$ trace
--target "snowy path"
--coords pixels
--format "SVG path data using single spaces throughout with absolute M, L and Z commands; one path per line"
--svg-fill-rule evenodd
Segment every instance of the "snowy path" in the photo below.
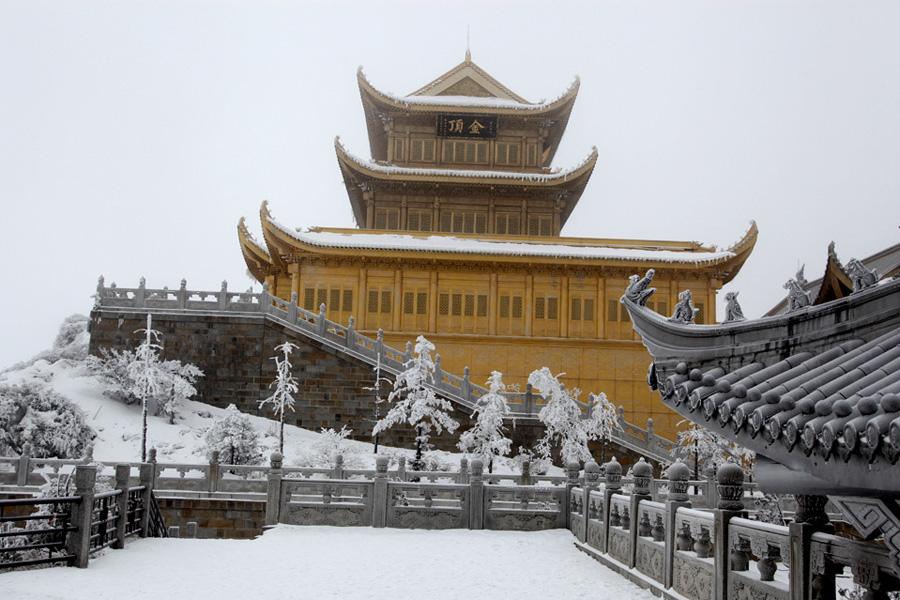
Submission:
M 299 527 L 280 526 L 254 541 L 137 539 L 122 551 L 110 551 L 92 561 L 89 569 L 61 568 L 0 574 L 0 598 L 39 600 L 165 599 L 218 600 L 261 598 L 276 600 L 287 598 L 393 600 L 410 597 L 443 600 L 487 597 L 544 600 L 548 598 L 644 600 L 654 598 L 576 549 L 569 531 L 555 530 L 530 533 L 456 530 L 435 531 L 359 528 Z

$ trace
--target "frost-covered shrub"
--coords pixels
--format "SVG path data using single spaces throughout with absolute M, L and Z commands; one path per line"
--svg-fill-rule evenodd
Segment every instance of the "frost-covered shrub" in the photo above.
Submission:
M 294 461 L 294 465 L 302 467 L 329 468 L 335 465 L 337 455 L 342 455 L 344 467 L 355 469 L 364 467 L 366 463 L 363 457 L 361 447 L 348 439 L 353 430 L 348 428 L 344 425 L 339 431 L 329 428 L 321 428 L 321 436 L 319 440 L 310 446 L 308 450 L 301 452 L 300 456 Z
M 103 394 L 108 398 L 131 405 L 141 403 L 140 388 L 136 366 L 142 361 L 134 351 L 100 348 L 101 357 L 87 356 L 86 363 L 87 370 L 101 382 Z M 178 405 L 195 395 L 197 391 L 193 385 L 204 373 L 192 364 L 183 364 L 177 360 L 159 361 L 155 363 L 156 392 L 147 397 L 149 404 L 154 407 L 155 414 L 167 414 L 172 422 L 177 413 Z
M 226 410 L 226 414 L 212 425 L 204 436 L 205 448 L 207 459 L 211 458 L 213 451 L 219 451 L 219 462 L 226 464 L 242 464 L 255 465 L 260 463 L 263 458 L 263 453 L 260 447 L 258 435 L 251 423 L 249 417 L 241 413 L 234 404 L 230 404 Z
M 421 459 L 423 463 L 422 471 L 433 471 L 448 472 L 454 469 L 454 465 L 449 462 L 445 453 L 438 451 L 424 452 Z
M 26 443 L 31 443 L 32 456 L 40 458 L 81 458 L 89 444 L 96 436 L 96 432 L 86 424 L 84 412 L 68 399 L 47 386 L 34 382 L 17 385 L 0 385 L 0 454 L 21 454 Z
M 545 475 L 548 471 L 551 465 L 551 461 L 549 459 L 536 456 L 532 450 L 521 446 L 520 445 L 518 454 L 512 458 L 519 473 L 521 473 L 523 463 L 527 460 L 529 464 L 530 473 L 534 475 Z

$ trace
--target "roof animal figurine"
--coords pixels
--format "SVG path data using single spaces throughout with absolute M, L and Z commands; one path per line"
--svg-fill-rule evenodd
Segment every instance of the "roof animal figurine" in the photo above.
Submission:
M 741 307 L 737 299 L 739 292 L 728 292 L 726 295 L 725 318 L 724 322 L 734 322 L 746 320 Z
M 785 283 L 783 287 L 788 290 L 788 312 L 794 311 L 811 305 L 812 301 L 810 293 L 806 291 L 802 288 L 802 283 L 798 280 L 803 277 L 802 269 L 797 273 L 799 279 L 791 278 Z
M 858 259 L 852 258 L 847 262 L 846 270 L 851 279 L 853 287 L 853 294 L 862 291 L 877 284 L 878 278 L 877 271 L 868 269 Z
M 676 304 L 673 316 L 668 319 L 669 321 L 688 324 L 689 323 L 693 323 L 698 310 L 692 306 L 692 294 L 690 290 L 684 290 L 679 295 L 680 302 Z
M 652 294 L 656 292 L 656 288 L 650 288 L 649 286 L 655 274 L 655 270 L 651 268 L 646 273 L 643 279 L 634 274 L 629 277 L 630 282 L 625 292 L 625 297 L 641 306 L 646 306 L 647 301 Z

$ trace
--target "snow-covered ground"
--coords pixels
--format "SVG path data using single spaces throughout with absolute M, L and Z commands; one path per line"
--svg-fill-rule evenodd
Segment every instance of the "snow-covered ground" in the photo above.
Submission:
M 261 598 L 275 600 L 290 598 L 392 600 L 409 597 L 436 600 L 471 598 L 514 598 L 518 600 L 557 598 L 609 598 L 619 600 L 648 600 L 653 597 L 576 549 L 569 531 L 513 532 L 454 530 L 440 531 L 280 526 L 253 540 L 146 539 L 133 541 L 123 550 L 109 550 L 92 560 L 88 569 L 60 568 L 0 574 L 0 598 L 43 600 L 163 599 L 218 600 Z

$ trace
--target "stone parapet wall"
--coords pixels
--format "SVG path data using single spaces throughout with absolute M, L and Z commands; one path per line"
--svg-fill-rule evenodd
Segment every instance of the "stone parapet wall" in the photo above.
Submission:
M 275 378 L 274 347 L 287 340 L 299 346 L 292 354 L 293 373 L 300 385 L 294 412 L 286 412 L 286 423 L 314 430 L 324 427 L 338 429 L 344 425 L 353 430 L 352 438 L 371 442 L 371 432 L 376 420 L 374 396 L 374 371 L 367 363 L 310 339 L 302 338 L 277 322 L 260 315 L 212 315 L 200 313 L 171 314 L 162 312 L 153 314 L 153 328 L 161 332 L 162 355 L 165 360 L 175 359 L 196 365 L 206 374 L 194 384 L 198 391 L 197 400 L 223 409 L 234 403 L 243 413 L 268 417 L 266 409 L 259 409 L 259 402 L 272 394 L 270 384 Z M 134 331 L 146 327 L 146 312 L 96 309 L 91 313 L 91 354 L 99 355 L 101 348 L 135 349 L 141 340 Z M 381 441 L 389 445 L 410 448 L 414 446 L 415 432 L 409 427 L 397 426 L 382 434 Z M 541 428 L 534 424 L 519 424 L 510 430 L 516 446 L 529 445 L 541 435 Z M 459 435 L 433 437 L 432 441 L 438 449 L 453 451 Z M 460 432 L 472 427 L 467 408 L 458 406 L 453 416 L 460 424 Z M 387 409 L 383 403 L 380 408 L 382 417 Z
M 195 499 L 158 496 L 157 500 L 162 514 L 168 527 L 177 526 L 184 532 L 189 522 L 197 522 L 197 538 L 232 539 L 252 539 L 260 534 L 265 523 L 266 504 L 265 500 L 257 501 L 214 499 Z

